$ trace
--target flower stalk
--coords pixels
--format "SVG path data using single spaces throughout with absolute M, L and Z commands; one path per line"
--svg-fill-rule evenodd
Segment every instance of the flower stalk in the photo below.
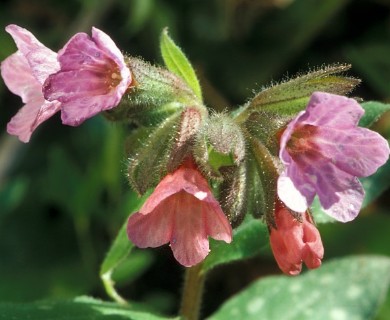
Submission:
M 185 274 L 184 288 L 183 288 L 181 305 L 179 314 L 183 319 L 188 320 L 195 320 L 199 319 L 201 305 L 202 301 L 203 291 L 205 280 L 205 273 L 202 272 L 203 263 L 200 263 L 190 268 L 187 268 Z

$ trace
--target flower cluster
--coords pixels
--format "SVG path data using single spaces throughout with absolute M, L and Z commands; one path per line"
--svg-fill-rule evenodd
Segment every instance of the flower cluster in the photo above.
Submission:
M 184 68 L 175 68 L 176 64 L 168 60 L 168 70 L 150 65 L 134 57 L 124 57 L 109 36 L 93 27 L 91 36 L 81 32 L 73 36 L 58 53 L 46 48 L 28 31 L 15 25 L 9 25 L 6 29 L 15 40 L 18 50 L 1 63 L 1 75 L 10 90 L 21 97 L 24 105 L 8 124 L 7 131 L 24 142 L 28 142 L 34 130 L 43 122 L 60 110 L 63 124 L 74 126 L 103 111 L 112 121 L 133 121 L 139 126 L 148 126 L 148 135 L 129 157 L 128 178 L 132 187 L 141 195 L 149 189 L 155 189 L 139 211 L 129 216 L 127 230 L 128 238 L 140 248 L 161 246 L 169 243 L 175 258 L 182 265 L 188 267 L 198 264 L 210 253 L 209 237 L 229 243 L 233 240 L 232 226 L 239 226 L 247 212 L 264 219 L 269 228 L 271 249 L 280 268 L 285 274 L 294 275 L 300 273 L 303 262 L 310 268 L 320 267 L 324 252 L 321 239 L 310 211 L 310 206 L 317 195 L 325 213 L 342 222 L 353 220 L 360 211 L 365 192 L 358 178 L 371 175 L 389 159 L 389 146 L 386 140 L 376 132 L 357 126 L 364 111 L 356 100 L 345 97 L 346 89 L 354 86 L 352 81 L 341 77 L 328 86 L 321 86 L 330 92 L 317 91 L 314 83 L 301 85 L 302 90 L 278 99 L 278 95 L 289 86 L 288 82 L 260 93 L 233 114 L 210 114 L 203 103 L 194 71 L 182 74 L 190 64 L 186 62 Z M 338 72 L 337 68 L 309 74 L 293 81 L 293 90 L 300 89 L 300 82 Z M 307 101 L 307 105 L 299 105 L 299 113 L 295 104 L 288 105 L 298 96 Z M 174 46 L 175 53 L 169 59 L 180 55 L 180 61 L 188 61 Z M 213 185 L 219 194 L 219 199 L 213 195 Z

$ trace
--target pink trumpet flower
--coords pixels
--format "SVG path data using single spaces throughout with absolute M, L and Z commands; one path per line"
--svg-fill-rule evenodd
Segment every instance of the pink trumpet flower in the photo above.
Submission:
M 139 248 L 156 247 L 169 243 L 177 261 L 184 266 L 188 267 L 198 264 L 209 254 L 209 245 L 208 236 L 218 240 L 222 240 L 228 243 L 232 242 L 232 229 L 219 204 L 212 194 L 207 181 L 201 174 L 192 159 L 187 159 L 177 170 L 164 177 L 139 211 L 129 217 L 127 231 L 129 239 Z
M 6 30 L 13 38 L 17 46 L 18 51 L 7 58 L 1 63 L 1 75 L 6 85 L 10 91 L 22 98 L 24 105 L 10 121 L 7 126 L 7 130 L 9 134 L 17 136 L 23 142 L 29 142 L 33 131 L 43 122 L 49 118 L 55 113 L 60 110 L 61 104 L 58 100 L 49 101 L 45 100 L 42 91 L 42 86 L 45 80 L 49 75 L 58 71 L 60 66 L 57 60 L 57 54 L 43 45 L 27 30 L 16 25 L 7 25 Z

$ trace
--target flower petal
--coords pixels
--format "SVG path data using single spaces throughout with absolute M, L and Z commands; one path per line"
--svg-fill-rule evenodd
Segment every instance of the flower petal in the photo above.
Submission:
M 128 220 L 127 233 L 130 240 L 137 246 L 141 248 L 152 247 L 157 247 L 165 244 L 170 241 L 172 234 L 172 229 L 174 225 L 174 216 L 173 211 L 169 209 L 170 208 L 163 205 L 147 215 L 137 212 L 130 216 Z
M 38 81 L 42 86 L 48 77 L 48 76 L 55 73 L 60 69 L 60 65 L 57 59 L 57 54 L 49 49 L 45 47 L 44 48 L 40 48 L 32 51 L 27 54 L 26 58 L 31 68 L 31 71 L 33 75 Z M 40 91 L 42 92 L 42 87 Z
M 12 37 L 13 38 L 15 42 L 17 47 L 22 53 L 25 56 L 30 52 L 37 49 L 41 48 L 45 48 L 45 46 L 35 38 L 35 36 L 29 31 L 25 29 L 14 24 L 9 24 L 5 29 Z
M 140 210 L 141 213 L 146 214 L 152 211 L 161 201 L 174 194 L 183 191 L 194 196 L 197 199 L 208 202 L 214 202 L 215 200 L 209 188 L 207 181 L 194 166 L 189 166 L 185 164 L 172 173 L 164 177 L 155 189 L 153 193 L 153 196 L 149 197 Z
M 19 51 L 6 58 L 1 64 L 1 75 L 5 83 L 10 91 L 15 94 L 21 97 L 23 102 L 25 103 L 36 98 L 36 97 L 41 95 L 41 87 L 39 83 L 33 76 L 27 61 L 20 51 Z
M 323 157 L 327 158 L 336 166 L 340 169 L 352 175 L 359 177 L 363 177 L 371 175 L 381 166 L 386 162 L 389 156 L 389 146 L 386 140 L 377 133 L 365 128 L 355 128 L 347 130 L 337 128 L 319 127 L 315 140 L 319 151 Z
M 129 71 L 124 62 L 124 57 L 123 55 L 114 42 L 107 34 L 100 30 L 94 27 L 92 29 L 92 37 L 94 40 L 98 48 L 99 48 L 104 52 L 113 60 L 117 63 L 120 68 L 120 69 L 125 68 Z
M 182 191 L 174 197 L 174 203 L 171 203 L 175 211 L 175 224 L 170 243 L 174 255 L 177 261 L 184 266 L 189 267 L 201 262 L 209 253 L 209 244 L 206 232 L 204 215 L 202 215 L 203 207 L 201 203 L 193 196 Z
M 28 63 L 31 69 L 30 73 L 31 72 L 41 85 L 49 75 L 58 71 L 60 66 L 57 60 L 57 54 L 48 48 L 38 41 L 32 33 L 27 30 L 16 25 L 7 25 L 6 30 L 13 38 L 18 48 L 27 60 Z
M 313 167 L 313 173 L 317 177 L 316 190 L 321 204 L 325 212 L 337 220 L 343 222 L 347 222 L 352 220 L 359 214 L 364 197 L 364 191 L 359 180 L 355 177 L 339 169 L 329 162 L 322 161 L 318 163 L 315 169 Z M 330 180 L 329 177 L 333 177 Z
M 364 109 L 358 104 L 356 100 L 343 96 L 331 94 L 323 92 L 314 92 L 311 96 L 305 112 L 301 115 L 297 121 L 304 124 L 309 124 L 319 126 L 335 127 L 342 129 L 356 127 L 361 117 L 364 113 Z
M 311 175 L 304 171 L 304 166 L 301 166 L 294 162 L 289 163 L 291 164 L 286 164 L 284 172 L 280 174 L 277 183 L 277 192 L 279 197 L 285 204 L 288 207 L 292 210 L 298 212 L 305 212 L 311 204 L 315 196 L 316 192 L 314 183 L 317 177 Z
M 31 136 L 34 130 L 43 122 L 49 118 L 55 113 L 60 110 L 61 104 L 58 102 L 49 102 L 44 100 L 42 96 L 38 96 L 36 99 L 32 99 L 21 108 L 18 112 L 10 121 L 7 126 L 7 131 L 9 134 L 18 136 L 21 141 L 26 143 L 29 142 Z
M 202 205 L 202 212 L 205 225 L 206 234 L 216 240 L 222 240 L 229 244 L 232 240 L 232 229 L 230 224 L 228 220 L 222 210 L 218 202 L 217 203 L 216 199 L 214 203 L 210 203 L 204 202 Z

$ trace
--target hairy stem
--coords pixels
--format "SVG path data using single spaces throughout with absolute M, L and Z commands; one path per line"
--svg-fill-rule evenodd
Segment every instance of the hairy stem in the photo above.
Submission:
M 198 264 L 186 270 L 184 286 L 182 296 L 180 315 L 183 319 L 188 320 L 198 320 L 199 316 L 200 310 L 205 279 L 205 275 L 202 271 L 202 267 L 203 263 Z

